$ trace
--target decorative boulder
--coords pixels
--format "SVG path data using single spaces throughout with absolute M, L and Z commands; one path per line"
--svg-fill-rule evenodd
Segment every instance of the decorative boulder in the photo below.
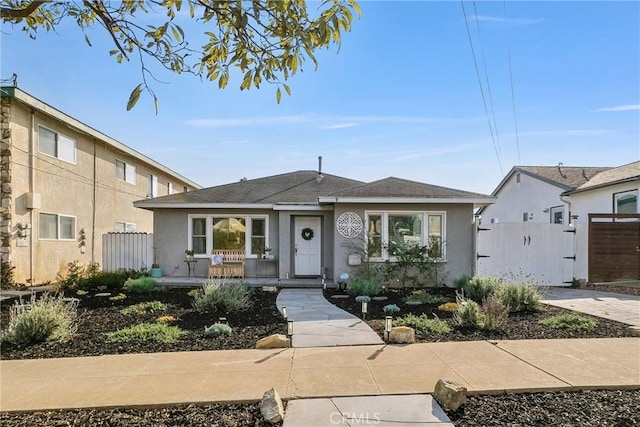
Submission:
M 435 387 L 433 396 L 440 405 L 447 411 L 455 411 L 466 402 L 467 388 L 460 384 L 450 380 L 443 379 L 439 379 Z
M 261 413 L 265 420 L 270 423 L 275 424 L 281 422 L 284 418 L 284 407 L 281 399 L 274 387 L 264 393 L 261 401 L 260 408 Z
M 399 344 L 408 344 L 415 343 L 415 332 L 413 328 L 405 326 L 399 326 L 392 328 L 389 334 L 389 342 Z
M 256 346 L 257 349 L 284 348 L 290 347 L 290 340 L 285 335 L 281 334 L 273 334 L 273 335 L 263 338 L 257 341 Z

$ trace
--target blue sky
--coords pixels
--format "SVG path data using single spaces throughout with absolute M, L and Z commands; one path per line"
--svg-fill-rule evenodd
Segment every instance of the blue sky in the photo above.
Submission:
M 489 115 L 485 111 L 460 1 L 361 1 L 362 15 L 343 38 L 341 48 L 318 52 L 319 68 L 315 71 L 310 63 L 288 82 L 293 92 L 291 97 L 284 95 L 281 104 L 275 103 L 275 88 L 264 84 L 260 90 L 239 91 L 240 79 L 232 79 L 225 90 L 189 75 L 178 76 L 155 68 L 155 76 L 164 83 L 152 83 L 161 105 L 157 116 L 149 97 L 142 98 L 134 110 L 126 112 L 128 95 L 141 79 L 137 62 L 118 64 L 109 54 L 109 40 L 97 30 L 88 33 L 94 47 L 87 46 L 81 32 L 69 21 L 53 33 L 42 33 L 33 41 L 18 29 L 2 26 L 1 74 L 4 79 L 17 72 L 19 86 L 30 94 L 143 153 L 204 186 L 317 167 L 317 157 L 322 155 L 324 172 L 367 181 L 393 176 L 489 194 L 513 165 L 614 166 L 640 160 L 640 4 L 634 1 L 608 2 L 506 2 L 490 2 L 476 2 L 477 20 L 473 2 L 464 3 Z M 515 126 L 509 67 L 510 52 L 517 130 Z M 497 131 L 492 138 L 488 122 L 495 123 Z M 180 22 L 190 34 L 189 22 L 184 20 Z M 485 79 L 486 67 L 491 95 Z

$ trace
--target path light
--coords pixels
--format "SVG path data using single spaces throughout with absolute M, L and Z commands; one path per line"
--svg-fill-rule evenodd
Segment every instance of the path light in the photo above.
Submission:
M 226 317 L 220 317 L 219 319 L 219 323 L 226 324 L 228 323 Z
M 338 285 L 339 283 L 339 288 L 341 291 L 345 289 L 346 289 L 347 283 L 349 279 L 349 274 L 346 272 L 340 273 Z
M 368 302 L 364 301 L 362 303 L 362 308 L 363 320 L 366 316 L 367 311 L 368 307 Z
M 385 316 L 385 340 L 388 341 L 392 326 L 392 316 Z
M 286 306 L 283 306 L 282 309 L 282 314 L 285 320 L 286 318 L 287 320 L 287 315 Z
M 288 320 L 287 323 L 287 336 L 290 337 L 293 335 L 293 322 L 292 320 Z

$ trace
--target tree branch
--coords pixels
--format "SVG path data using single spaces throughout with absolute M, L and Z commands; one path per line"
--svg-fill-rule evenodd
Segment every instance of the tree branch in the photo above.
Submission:
M 8 8 L 4 7 L 0 8 L 0 18 L 7 20 L 13 20 L 26 18 L 31 15 L 35 12 L 42 6 L 46 3 L 51 2 L 51 0 L 42 0 L 40 1 L 33 1 L 24 8 L 20 9 Z

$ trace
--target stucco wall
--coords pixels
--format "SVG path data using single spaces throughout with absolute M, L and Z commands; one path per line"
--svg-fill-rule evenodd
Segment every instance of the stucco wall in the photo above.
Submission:
M 564 205 L 564 223 L 568 225 L 568 213 L 566 205 L 561 201 L 559 196 L 564 190 L 553 185 L 543 182 L 524 173 L 520 173 L 520 183 L 516 182 L 516 173 L 514 173 L 503 186 L 497 195 L 497 199 L 495 203 L 488 206 L 482 211 L 482 224 L 489 224 L 493 218 L 499 223 L 523 222 L 523 212 L 533 212 L 532 222 L 543 223 L 550 223 L 550 213 L 542 212 L 549 208 Z
M 357 213 L 365 221 L 365 211 L 442 211 L 446 212 L 445 228 L 446 232 L 445 238 L 446 244 L 446 284 L 450 286 L 455 279 L 463 275 L 472 275 L 474 262 L 473 244 L 474 240 L 473 215 L 473 206 L 469 204 L 453 205 L 435 204 L 413 205 L 373 205 L 351 204 L 339 204 L 335 206 L 334 217 L 338 218 L 342 213 L 349 211 Z M 338 277 L 341 272 L 349 272 L 353 277 L 358 267 L 348 266 L 348 257 L 351 252 L 349 248 L 351 243 L 357 243 L 357 239 L 347 239 L 336 233 L 336 238 L 333 248 L 335 255 L 335 276 Z M 359 238 L 365 238 L 362 233 Z
M 12 139 L 12 192 L 14 199 L 12 224 L 11 261 L 15 268 L 15 280 L 19 283 L 27 283 L 32 277 L 35 284 L 54 280 L 57 273 L 72 261 L 77 260 L 83 263 L 102 261 L 102 234 L 115 231 L 115 222 L 135 223 L 139 232 L 152 232 L 153 216 L 151 212 L 133 207 L 133 201 L 145 198 L 147 191 L 147 174 L 152 173 L 159 177 L 159 195 L 165 195 L 167 179 L 173 180 L 175 190 L 181 191 L 185 184 L 135 158 L 128 158 L 116 152 L 112 146 L 72 127 L 61 121 L 16 100 L 12 98 L 10 126 Z M 76 164 L 70 163 L 39 152 L 38 143 L 38 133 L 39 125 L 76 140 Z M 39 239 L 39 212 L 76 216 L 76 240 L 67 241 Z M 137 179 L 135 186 L 116 179 L 115 158 L 127 161 L 136 166 Z M 18 243 L 17 234 L 17 223 L 31 224 L 30 237 Z M 30 191 L 41 195 L 41 204 L 39 209 L 27 209 L 27 195 Z M 79 240 L 82 229 L 86 238 L 83 254 Z

